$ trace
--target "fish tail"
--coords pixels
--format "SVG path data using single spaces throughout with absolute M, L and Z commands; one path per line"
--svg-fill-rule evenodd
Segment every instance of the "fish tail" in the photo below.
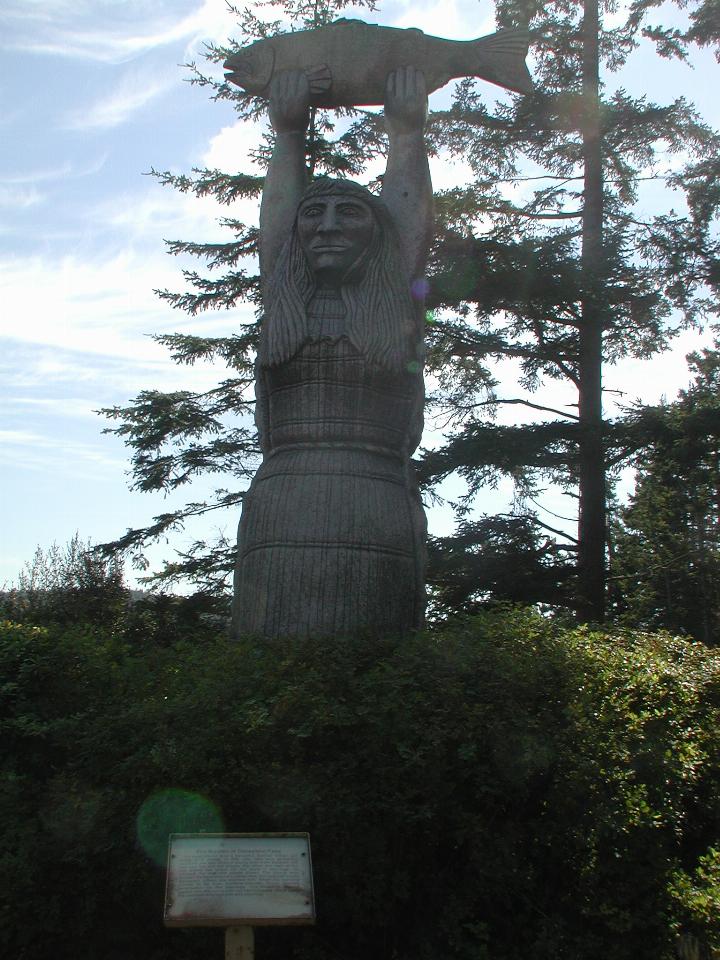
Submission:
M 479 57 L 475 64 L 475 75 L 519 93 L 531 93 L 533 89 L 532 80 L 525 61 L 529 44 L 529 31 L 524 27 L 501 30 L 494 34 L 472 41 L 473 50 Z

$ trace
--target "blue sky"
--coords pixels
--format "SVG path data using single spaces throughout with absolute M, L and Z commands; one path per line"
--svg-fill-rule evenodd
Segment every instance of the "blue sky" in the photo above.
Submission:
M 205 41 L 224 42 L 237 31 L 224 0 L 4 0 L 0 8 L 2 79 L 0 90 L 0 498 L 2 505 L 0 584 L 13 579 L 38 545 L 65 544 L 75 532 L 96 542 L 110 539 L 168 509 L 174 501 L 128 490 L 128 459 L 121 441 L 101 433 L 106 422 L 95 413 L 101 407 L 125 403 L 143 389 L 197 389 L 212 385 L 225 372 L 205 365 L 177 369 L 148 335 L 177 330 L 214 335 L 232 334 L 244 308 L 188 318 L 156 299 L 153 288 L 181 289 L 180 263 L 165 254 L 163 239 L 227 240 L 215 219 L 229 210 L 163 188 L 144 174 L 152 167 L 186 173 L 193 165 L 248 170 L 247 153 L 258 140 L 258 126 L 238 124 L 229 104 L 211 102 L 203 89 L 188 85 L 182 63 L 201 58 Z M 715 127 L 720 126 L 717 86 L 718 66 L 708 51 L 693 57 L 695 69 L 662 61 L 642 50 L 621 80 L 631 90 L 661 102 L 684 92 Z M 373 19 L 462 40 L 493 31 L 493 5 L 463 0 L 385 3 Z M 629 363 L 608 372 L 608 383 L 648 402 L 673 393 L 687 381 L 682 356 L 699 341 L 687 334 L 672 353 L 647 364 Z M 441 187 L 463 179 L 462 167 L 441 159 L 433 164 L 433 180 Z M 155 564 L 200 531 L 190 529 L 171 544 L 162 544 L 151 554 Z M 238 517 L 229 515 L 208 522 L 233 537 Z M 231 213 L 252 223 L 255 208 L 246 202 Z M 447 510 L 430 517 L 436 531 L 447 522 Z M 439 105 L 447 90 L 433 95 Z

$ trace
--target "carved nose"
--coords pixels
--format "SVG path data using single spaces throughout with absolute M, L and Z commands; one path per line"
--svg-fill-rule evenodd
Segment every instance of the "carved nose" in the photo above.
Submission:
M 318 226 L 318 232 L 329 232 L 337 229 L 337 220 L 335 208 L 329 206 L 325 210 Z

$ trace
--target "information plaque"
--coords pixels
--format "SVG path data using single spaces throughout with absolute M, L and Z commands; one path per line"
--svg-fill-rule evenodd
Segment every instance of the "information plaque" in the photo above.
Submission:
M 168 927 L 197 926 L 275 925 L 310 924 L 315 923 L 315 913 L 309 835 L 305 833 L 283 833 L 279 834 L 174 834 L 169 837 L 168 860 L 164 921 Z

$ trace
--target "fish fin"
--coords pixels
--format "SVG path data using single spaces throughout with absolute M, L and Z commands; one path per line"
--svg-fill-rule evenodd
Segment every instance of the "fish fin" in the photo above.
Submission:
M 530 37 L 527 28 L 520 27 L 502 30 L 492 35 L 471 42 L 480 55 L 477 75 L 485 79 L 519 93 L 531 93 L 533 89 L 532 80 L 525 61 L 527 55 Z
M 305 72 L 309 85 L 311 94 L 316 96 L 325 93 L 330 89 L 332 82 L 332 73 L 327 65 L 323 64 L 308 68 Z

